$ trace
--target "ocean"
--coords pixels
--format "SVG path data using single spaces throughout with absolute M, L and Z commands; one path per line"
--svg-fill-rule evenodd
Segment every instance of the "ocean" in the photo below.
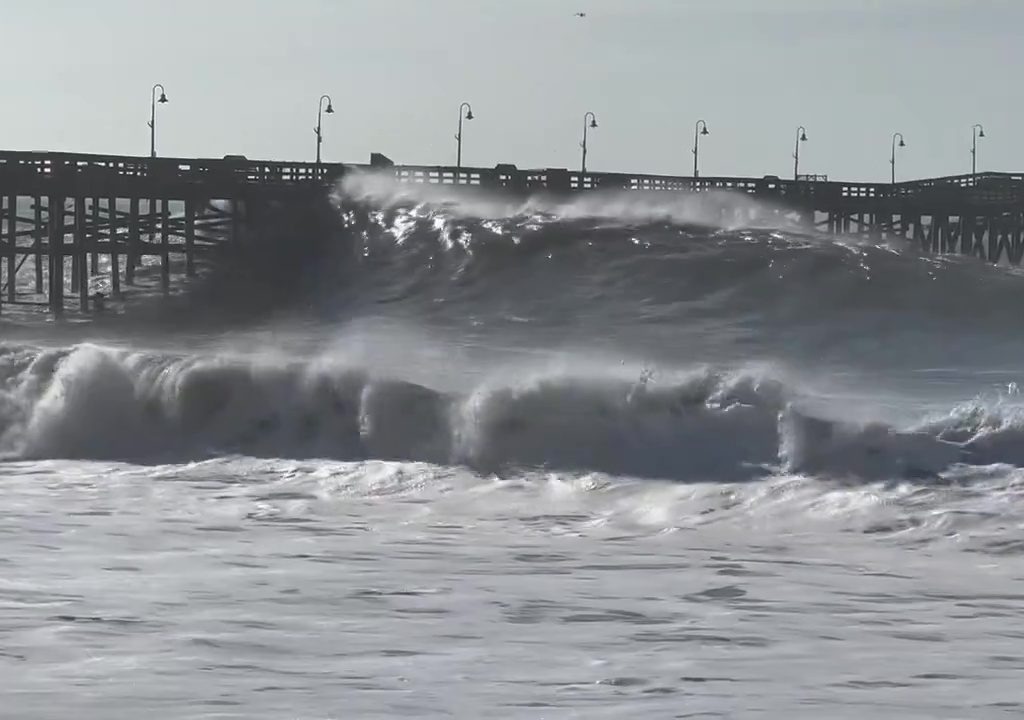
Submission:
M 244 251 L 211 262 L 167 299 L 141 286 L 94 318 L 52 318 L 5 307 L 0 322 L 0 716 L 14 718 L 525 718 L 1009 718 L 1024 713 L 1024 631 L 1014 623 L 1024 610 L 1024 401 L 1018 388 L 1024 336 L 1016 330 L 1024 278 L 1017 270 L 860 238 L 823 236 L 744 196 L 595 193 L 569 198 L 518 198 L 394 184 L 370 175 L 351 175 L 317 216 L 283 210 L 249 232 Z

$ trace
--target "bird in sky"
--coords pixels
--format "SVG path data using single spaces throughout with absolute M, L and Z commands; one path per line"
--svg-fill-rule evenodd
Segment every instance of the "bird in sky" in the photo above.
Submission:
M 586 13 L 584 12 L 578 12 L 574 15 L 581 18 L 586 17 Z

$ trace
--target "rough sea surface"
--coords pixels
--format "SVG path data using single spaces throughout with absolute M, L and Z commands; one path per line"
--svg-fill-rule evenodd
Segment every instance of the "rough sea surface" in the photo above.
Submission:
M 1024 279 L 1014 270 L 792 227 L 780 213 L 742 197 L 590 195 L 567 201 L 500 198 L 396 186 L 373 177 L 351 177 L 335 193 L 327 223 L 300 216 L 271 218 L 249 238 L 245 257 L 213 264 L 168 300 L 138 296 L 90 321 L 10 312 L 0 320 L 0 716 L 23 719 L 202 718 L 1011 718 L 1024 714 L 1024 399 L 1019 394 L 1024 338 L 1017 330 Z

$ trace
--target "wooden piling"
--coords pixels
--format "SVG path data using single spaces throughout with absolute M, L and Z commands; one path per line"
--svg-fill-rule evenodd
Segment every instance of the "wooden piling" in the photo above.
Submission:
M 135 270 L 139 261 L 140 225 L 140 199 L 136 197 L 131 197 L 128 221 L 128 243 L 126 251 L 125 272 L 125 282 L 130 285 L 134 284 L 135 278 Z
M 99 266 L 99 255 L 98 248 L 101 235 L 100 210 L 100 205 L 99 198 L 93 196 L 92 201 L 92 219 L 91 232 L 89 233 L 90 255 L 90 270 L 92 275 L 98 275 L 100 271 Z
M 59 316 L 63 311 L 64 281 L 64 259 L 63 255 L 64 235 L 64 197 L 53 195 L 48 198 L 49 248 L 49 304 L 51 312 Z
M 7 296 L 8 302 L 13 304 L 16 300 L 17 250 L 17 203 L 18 195 L 8 195 L 7 228 Z
M 42 219 L 42 197 L 37 193 L 34 197 L 33 249 L 35 284 L 35 294 L 43 294 L 43 245 L 44 227 Z
M 161 200 L 160 205 L 160 246 L 161 268 L 161 279 L 162 287 L 164 294 L 169 293 L 170 289 L 170 264 L 169 231 L 169 202 L 166 198 Z
M 195 274 L 194 255 L 195 227 L 195 203 L 193 198 L 189 197 L 185 201 L 184 221 L 185 243 L 186 275 L 191 278 Z
M 72 271 L 77 282 L 77 289 L 79 296 L 79 305 L 81 313 L 88 312 L 89 306 L 89 279 L 87 259 L 87 233 L 86 198 L 78 195 L 75 199 L 74 220 L 73 255 L 74 261 Z
M 116 202 L 116 198 L 112 196 L 108 198 L 109 227 L 108 230 L 109 244 L 111 288 L 111 293 L 115 299 L 121 299 L 120 272 L 120 264 L 118 234 L 118 215 Z

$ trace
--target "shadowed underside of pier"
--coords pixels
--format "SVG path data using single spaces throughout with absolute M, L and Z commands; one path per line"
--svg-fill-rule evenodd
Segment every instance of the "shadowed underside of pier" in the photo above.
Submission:
M 561 168 L 523 169 L 510 165 L 482 168 L 395 165 L 382 155 L 372 155 L 370 165 L 351 165 L 258 161 L 232 156 L 218 159 L 147 158 L 56 153 L 0 152 L 0 304 L 42 305 L 55 313 L 64 311 L 68 294 L 82 312 L 124 293 L 124 286 L 137 284 L 140 268 L 157 269 L 159 289 L 169 293 L 173 274 L 193 275 L 197 258 L 225 244 L 238 248 L 245 222 L 256 222 L 268 206 L 325 200 L 330 186 L 347 172 L 371 169 L 401 182 L 521 195 L 567 195 L 605 191 L 652 195 L 727 192 L 757 199 L 762 207 L 822 232 L 863 236 L 882 241 L 902 240 L 928 252 L 968 254 L 992 262 L 1019 264 L 1024 256 L 1024 174 L 982 173 L 896 183 L 835 182 L 817 176 L 786 180 L 770 175 L 761 178 L 672 176 L 622 173 L 582 173 Z M 723 202 L 720 211 L 726 224 L 735 219 L 724 216 L 736 210 Z

